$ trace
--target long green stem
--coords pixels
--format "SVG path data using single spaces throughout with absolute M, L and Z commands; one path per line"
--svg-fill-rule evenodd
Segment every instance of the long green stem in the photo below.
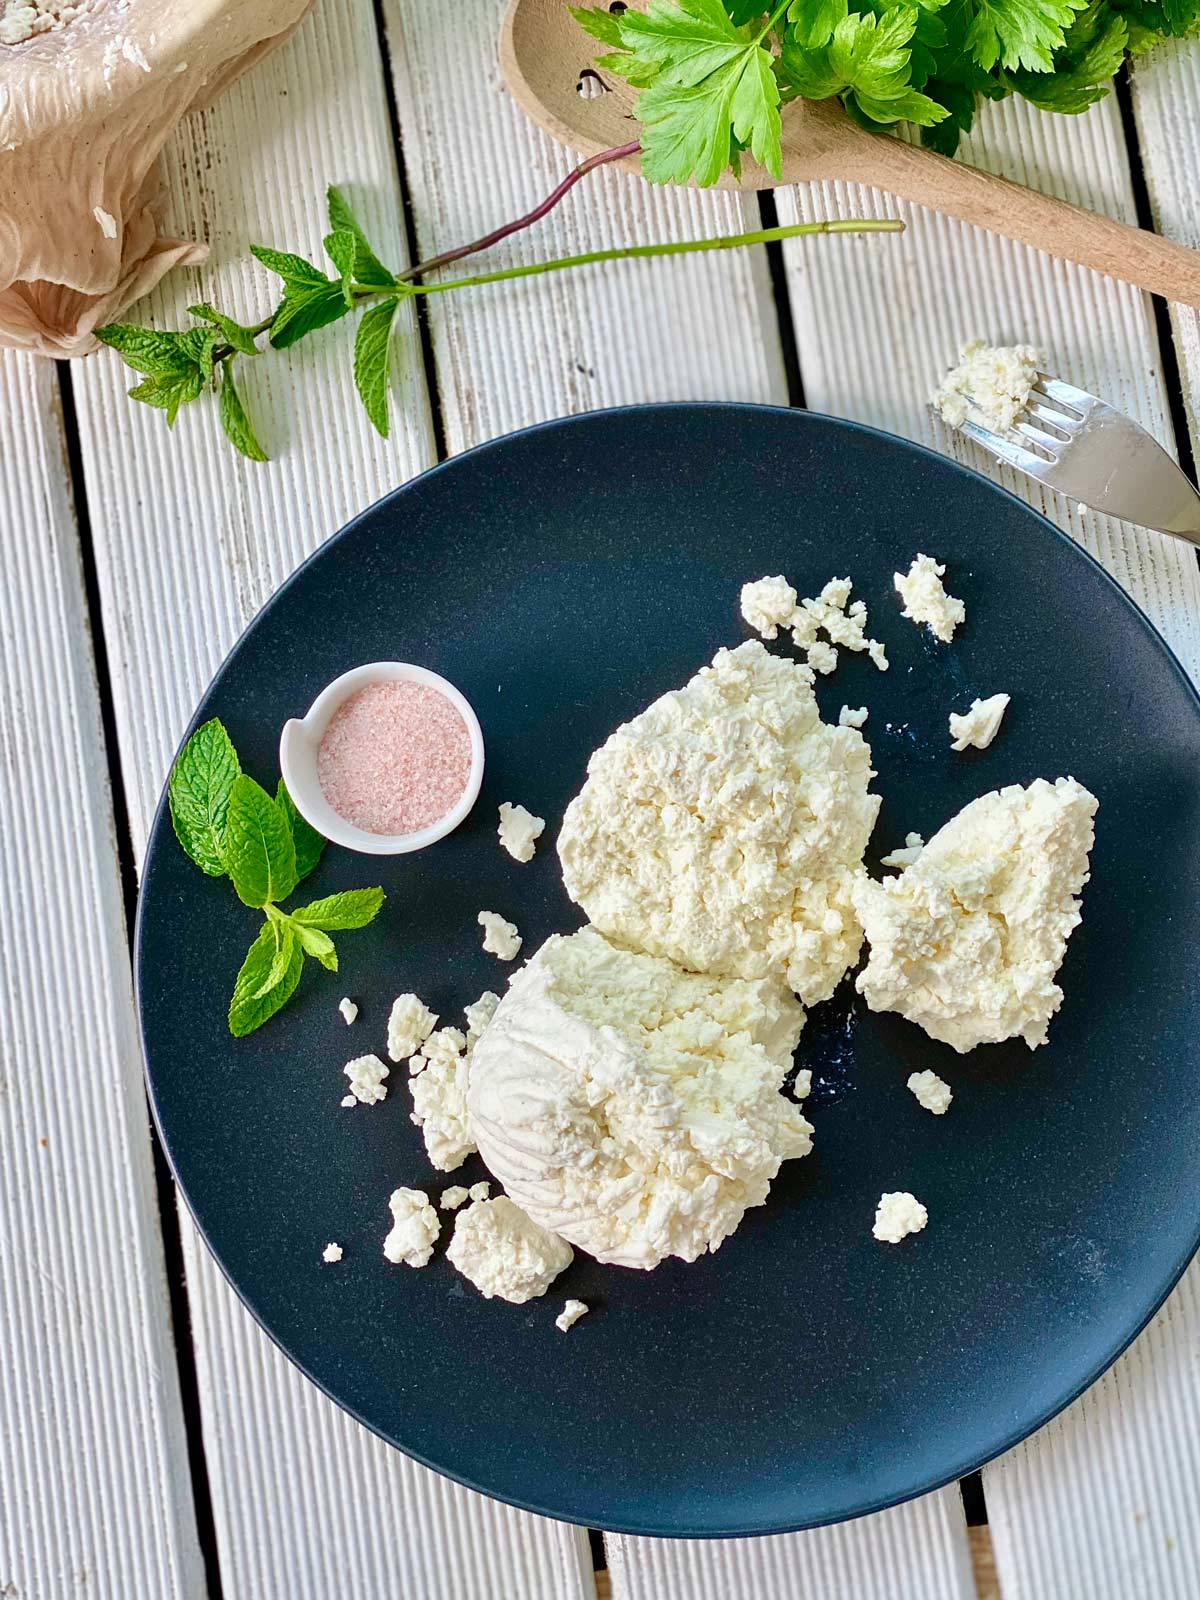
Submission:
M 771 243 L 801 236 L 826 233 L 899 232 L 905 224 L 898 219 L 841 219 L 782 226 L 708 239 L 661 243 L 596 251 L 429 284 L 407 284 L 403 293 L 428 295 L 610 261 L 724 250 L 752 245 Z

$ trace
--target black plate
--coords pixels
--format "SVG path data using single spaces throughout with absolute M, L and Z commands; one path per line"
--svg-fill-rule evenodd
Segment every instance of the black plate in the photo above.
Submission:
M 257 917 L 186 861 L 161 808 L 147 859 L 137 949 L 139 995 L 154 1110 L 175 1171 L 204 1235 L 244 1302 L 293 1360 L 350 1413 L 418 1459 L 486 1492 L 556 1517 L 651 1535 L 762 1534 L 854 1516 L 943 1484 L 1013 1444 L 1073 1398 L 1111 1362 L 1163 1300 L 1198 1242 L 1197 988 L 1200 722 L 1196 695 L 1161 639 L 1105 572 L 1037 514 L 980 476 L 900 440 L 820 415 L 709 404 L 623 410 L 549 424 L 465 454 L 378 503 L 323 547 L 269 603 L 220 670 L 196 717 L 222 717 L 251 773 L 274 785 L 279 727 L 346 667 L 380 657 L 415 660 L 458 683 L 479 711 L 490 757 L 482 796 L 468 825 L 422 855 L 377 861 L 331 849 L 309 886 L 314 894 L 381 881 L 389 904 L 372 929 L 340 936 L 341 976 L 310 970 L 290 1007 L 245 1041 L 225 1032 L 227 994 Z M 591 751 L 615 725 L 744 635 L 736 600 L 744 579 L 781 571 L 809 594 L 833 574 L 850 573 L 892 660 L 886 675 L 850 656 L 818 690 L 826 717 L 865 702 L 883 806 L 868 862 L 997 785 L 1072 774 L 1101 798 L 1092 879 L 1061 978 L 1067 997 L 1045 1048 L 986 1047 L 963 1059 L 897 1018 L 867 1014 L 848 986 L 812 1015 L 799 1055 L 814 1071 L 815 1154 L 786 1166 L 769 1199 L 714 1256 L 640 1275 L 579 1257 L 546 1299 L 521 1307 L 482 1300 L 440 1256 L 423 1272 L 389 1265 L 380 1253 L 393 1186 L 441 1187 L 484 1175 L 477 1158 L 447 1180 L 429 1170 L 399 1068 L 385 1104 L 341 1111 L 342 1063 L 383 1045 L 391 997 L 414 989 L 449 1020 L 508 970 L 481 951 L 476 912 L 494 908 L 519 923 L 527 951 L 580 919 L 561 888 L 552 839 Z M 946 561 L 968 621 L 949 648 L 902 619 L 890 579 L 920 549 Z M 1003 689 L 1014 699 L 1000 738 L 986 754 L 950 752 L 947 711 Z M 880 1191 L 908 1187 L 929 1206 L 928 1229 L 899 1248 L 874 1243 L 870 1227 Z M 518 866 L 496 844 L 497 804 L 510 798 L 551 820 L 535 862 Z M 904 1089 L 907 1073 L 929 1066 L 955 1087 L 951 1113 L 935 1120 Z M 588 1301 L 593 1312 L 565 1338 L 552 1323 L 566 1293 Z M 342 993 L 360 1001 L 361 1019 L 348 1029 L 335 1009 Z M 320 1264 L 326 1240 L 346 1246 L 340 1266 Z

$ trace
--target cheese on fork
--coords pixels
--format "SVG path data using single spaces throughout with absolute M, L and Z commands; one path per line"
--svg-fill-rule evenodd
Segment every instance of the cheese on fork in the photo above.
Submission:
M 1032 1050 L 1046 1041 L 1048 1024 L 1064 998 L 1055 980 L 1070 935 L 1080 921 L 1079 894 L 1088 877 L 1088 855 L 1094 841 L 1095 796 L 1070 777 L 995 790 L 973 801 L 938 831 L 899 877 L 859 883 L 854 899 L 870 946 L 870 958 L 856 982 L 872 1011 L 896 1011 L 963 1054 L 980 1044 L 1021 1037 Z
M 851 896 L 881 801 L 871 792 L 871 750 L 857 729 L 822 723 L 809 670 L 752 642 L 718 653 L 712 665 L 616 730 L 589 761 L 587 782 L 566 811 L 558 843 L 565 887 L 596 927 L 619 945 L 669 959 L 692 972 L 747 978 L 784 976 L 806 1005 L 827 998 L 860 950 L 861 935 Z
M 993 347 L 980 338 L 965 343 L 959 354 L 959 364 L 945 375 L 930 402 L 949 425 L 959 429 L 968 419 L 999 434 L 1009 434 L 1028 403 L 1033 386 L 1046 362 L 1043 353 L 1028 345 Z

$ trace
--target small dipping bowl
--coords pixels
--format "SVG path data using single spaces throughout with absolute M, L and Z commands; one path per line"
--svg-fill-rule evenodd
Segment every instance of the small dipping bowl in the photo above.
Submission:
M 452 833 L 470 813 L 479 794 L 484 770 L 484 741 L 479 721 L 470 703 L 455 686 L 433 671 L 408 663 L 384 661 L 365 664 L 340 675 L 320 693 L 303 719 L 290 719 L 283 727 L 280 743 L 280 771 L 297 810 L 323 837 L 350 850 L 373 855 L 393 855 L 417 851 Z M 373 684 L 404 681 L 421 684 L 440 692 L 461 715 L 470 739 L 470 766 L 466 786 L 458 801 L 447 813 L 422 829 L 400 834 L 380 834 L 359 827 L 337 812 L 325 797 L 318 774 L 318 751 L 333 716 L 356 692 Z

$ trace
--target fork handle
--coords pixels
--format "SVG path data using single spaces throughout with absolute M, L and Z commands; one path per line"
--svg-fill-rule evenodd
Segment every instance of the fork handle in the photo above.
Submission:
M 1200 252 L 1161 237 L 920 147 L 866 132 L 851 123 L 856 137 L 846 138 L 843 128 L 836 153 L 841 171 L 829 174 L 891 191 L 906 200 L 955 217 L 1188 306 L 1200 308 Z

